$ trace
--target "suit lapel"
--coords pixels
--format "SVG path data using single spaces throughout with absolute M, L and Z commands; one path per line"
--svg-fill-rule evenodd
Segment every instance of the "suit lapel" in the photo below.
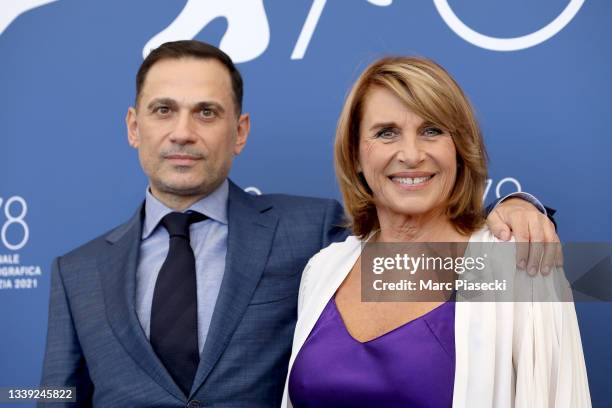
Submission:
M 208 336 L 201 356 L 200 362 L 192 389 L 192 395 L 203 384 L 225 349 L 244 314 L 260 279 L 269 255 L 278 220 L 271 212 L 265 212 L 270 206 L 257 206 L 252 197 L 230 182 L 228 216 L 229 221 L 228 236 L 228 244 L 224 276 L 211 322 Z
M 136 274 L 142 230 L 142 217 L 143 211 L 142 206 L 137 213 L 125 224 L 107 235 L 108 250 L 98 260 L 98 266 L 103 288 L 107 317 L 115 334 L 127 352 L 141 368 L 161 386 L 180 400 L 184 400 L 185 396 L 174 382 L 155 354 L 142 329 L 135 310 L 136 282 Z

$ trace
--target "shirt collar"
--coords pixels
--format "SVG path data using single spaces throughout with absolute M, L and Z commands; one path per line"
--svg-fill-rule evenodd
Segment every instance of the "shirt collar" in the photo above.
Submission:
M 229 184 L 226 178 L 223 183 L 213 192 L 190 206 L 185 212 L 190 210 L 199 212 L 214 220 L 224 224 L 228 224 L 227 208 L 229 189 Z M 175 211 L 165 205 L 152 195 L 149 188 L 147 188 L 145 202 L 145 217 L 142 234 L 142 239 L 148 238 L 153 232 L 163 217 L 168 214 Z

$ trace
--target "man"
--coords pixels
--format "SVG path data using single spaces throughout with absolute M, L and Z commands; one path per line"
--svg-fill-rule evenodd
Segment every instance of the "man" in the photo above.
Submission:
M 127 112 L 128 141 L 137 151 L 149 183 L 144 203 L 128 222 L 54 261 L 53 268 L 47 346 L 43 371 L 43 386 L 76 386 L 77 406 L 128 407 L 199 407 L 271 407 L 280 406 L 296 315 L 297 293 L 302 269 L 311 256 L 332 242 L 343 239 L 346 233 L 341 227 L 341 209 L 337 201 L 279 195 L 249 196 L 227 178 L 233 159 L 246 145 L 250 124 L 249 114 L 242 113 L 242 79 L 229 57 L 215 47 L 195 41 L 181 41 L 163 44 L 145 59 L 137 75 L 136 105 Z M 493 231 L 507 230 L 503 218 L 523 232 L 530 228 L 556 239 L 554 229 L 543 215 L 522 200 L 511 200 L 496 208 Z

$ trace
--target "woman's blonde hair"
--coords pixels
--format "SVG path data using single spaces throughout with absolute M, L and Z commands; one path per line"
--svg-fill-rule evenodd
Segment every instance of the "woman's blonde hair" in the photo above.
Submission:
M 335 167 L 340 189 L 342 193 L 349 226 L 355 235 L 361 238 L 380 227 L 372 193 L 359 169 L 359 135 L 364 103 L 370 89 L 374 86 L 380 86 L 390 91 L 402 100 L 408 108 L 424 120 L 449 131 L 455 145 L 457 154 L 457 176 L 447 204 L 447 215 L 457 230 L 467 235 L 484 224 L 483 205 L 482 201 L 487 174 L 487 156 L 480 130 L 470 103 L 460 87 L 441 66 L 429 59 L 417 57 L 386 57 L 373 63 L 361 74 L 348 95 L 337 125 L 334 156 Z

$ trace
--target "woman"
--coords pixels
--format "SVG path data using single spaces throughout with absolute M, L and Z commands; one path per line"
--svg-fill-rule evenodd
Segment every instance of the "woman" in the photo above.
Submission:
M 464 249 L 477 242 L 497 242 L 484 225 L 482 198 L 486 176 L 486 153 L 474 113 L 464 93 L 444 69 L 428 59 L 401 57 L 380 59 L 365 70 L 351 90 L 339 119 L 335 148 L 335 165 L 347 215 L 354 235 L 321 251 L 310 260 L 302 276 L 298 308 L 298 317 L 282 407 L 565 407 L 589 407 L 591 402 L 574 306 L 572 302 L 461 302 L 433 300 L 414 302 L 362 302 L 361 248 L 363 243 L 428 242 L 456 242 Z

